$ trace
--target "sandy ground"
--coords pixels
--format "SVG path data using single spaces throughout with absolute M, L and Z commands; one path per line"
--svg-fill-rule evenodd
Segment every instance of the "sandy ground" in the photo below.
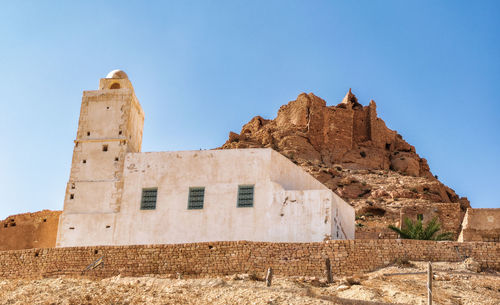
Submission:
M 334 283 L 327 285 L 323 279 L 298 277 L 276 277 L 271 287 L 266 287 L 265 282 L 253 279 L 247 275 L 238 275 L 216 278 L 188 279 L 174 279 L 158 277 L 115 277 L 99 280 L 65 277 L 30 280 L 12 280 L 0 279 L 0 304 L 201 304 L 356 304 L 360 301 L 349 302 L 341 299 L 373 301 L 388 303 L 417 304 L 426 304 L 426 275 L 406 275 L 388 276 L 383 274 L 426 271 L 426 263 L 413 263 L 413 266 L 400 267 L 394 266 L 359 276 L 345 278 L 336 278 Z M 433 270 L 442 270 L 464 272 L 469 274 L 454 274 L 436 271 L 434 283 L 434 304 L 500 304 L 500 275 L 493 273 L 472 273 L 464 269 L 461 263 L 434 263 Z

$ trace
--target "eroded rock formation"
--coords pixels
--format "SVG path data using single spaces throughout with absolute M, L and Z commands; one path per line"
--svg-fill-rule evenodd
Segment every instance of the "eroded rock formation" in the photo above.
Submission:
M 461 198 L 450 188 L 441 183 L 431 172 L 426 160 L 417 154 L 414 146 L 407 143 L 400 134 L 388 128 L 382 119 L 377 116 L 376 105 L 373 100 L 366 106 L 362 106 L 354 94 L 350 90 L 337 106 L 327 106 L 325 101 L 311 93 L 302 93 L 296 99 L 281 107 L 275 119 L 269 120 L 257 116 L 244 126 L 239 134 L 230 131 L 228 140 L 220 149 L 259 147 L 270 147 L 278 151 L 303 168 L 356 208 L 359 232 L 369 231 L 373 228 L 379 228 L 381 233 L 389 223 L 398 223 L 401 206 L 410 205 L 431 205 L 435 203 L 456 203 L 462 218 L 469 203 L 467 198 Z

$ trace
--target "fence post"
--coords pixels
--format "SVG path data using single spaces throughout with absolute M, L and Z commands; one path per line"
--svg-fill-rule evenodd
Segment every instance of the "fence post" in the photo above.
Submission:
M 432 305 L 432 283 L 433 275 L 431 262 L 429 262 L 428 265 L 428 277 L 427 281 L 428 299 L 428 305 Z
M 333 281 L 332 277 L 331 266 L 330 260 L 331 259 L 327 258 L 325 260 L 325 272 L 326 278 L 328 283 L 332 283 Z
M 273 271 L 271 267 L 269 267 L 267 271 L 266 278 L 266 286 L 269 287 L 271 286 L 272 279 L 273 275 Z

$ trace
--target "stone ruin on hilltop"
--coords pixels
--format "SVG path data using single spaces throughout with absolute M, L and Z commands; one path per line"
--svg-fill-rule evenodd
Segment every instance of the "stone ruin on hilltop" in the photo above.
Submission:
M 356 208 L 357 221 L 356 238 L 393 238 L 398 237 L 386 228 L 388 224 L 396 224 L 406 215 L 422 214 L 428 219 L 438 215 L 444 231 L 454 231 L 456 238 L 461 230 L 461 223 L 466 211 L 470 206 L 468 198 L 458 196 L 453 190 L 442 183 L 431 172 L 426 160 L 417 154 L 414 146 L 407 143 L 400 134 L 388 128 L 383 120 L 377 116 L 376 104 L 372 99 L 368 106 L 362 106 L 355 95 L 350 90 L 337 106 L 327 106 L 325 101 L 311 93 L 301 93 L 296 100 L 280 107 L 276 119 L 270 120 L 257 116 L 244 125 L 239 135 L 231 131 L 227 141 L 220 149 L 260 147 L 270 147 L 278 151 L 302 167 L 317 179 L 331 189 Z

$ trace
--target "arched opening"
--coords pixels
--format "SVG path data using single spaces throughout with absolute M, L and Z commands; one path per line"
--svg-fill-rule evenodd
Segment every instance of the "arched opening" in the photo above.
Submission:
M 120 89 L 120 84 L 118 83 L 113 83 L 110 87 L 110 89 Z

